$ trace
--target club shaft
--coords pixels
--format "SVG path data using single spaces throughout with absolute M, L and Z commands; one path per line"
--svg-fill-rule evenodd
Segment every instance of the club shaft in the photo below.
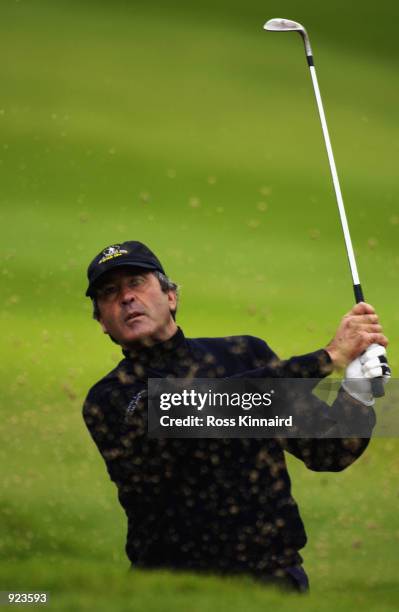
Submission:
M 326 147 L 334 189 L 338 206 L 339 214 L 343 231 L 347 254 L 354 287 L 360 287 L 360 282 L 352 243 L 339 181 L 330 139 L 320 92 L 316 72 L 314 65 L 310 65 L 309 67 L 316 99 L 320 119 Z M 357 300 L 358 302 L 360 295 L 358 291 Z

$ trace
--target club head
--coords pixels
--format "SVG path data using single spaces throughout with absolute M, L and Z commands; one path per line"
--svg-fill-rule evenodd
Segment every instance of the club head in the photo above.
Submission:
M 279 32 L 284 32 L 295 31 L 299 33 L 304 41 L 305 49 L 307 56 L 312 56 L 312 52 L 308 35 L 305 28 L 299 23 L 292 20 L 280 18 L 274 18 L 267 21 L 264 26 L 264 30 Z
M 268 20 L 264 26 L 264 29 L 271 31 L 305 31 L 305 29 L 302 25 L 297 22 L 291 20 L 279 18 L 274 18 L 269 20 Z

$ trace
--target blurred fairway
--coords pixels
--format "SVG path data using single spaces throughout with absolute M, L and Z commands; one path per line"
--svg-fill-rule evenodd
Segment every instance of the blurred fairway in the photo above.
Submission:
M 277 607 L 281 610 L 397 610 L 399 603 L 398 440 L 373 440 L 364 457 L 343 474 L 314 474 L 290 457 L 293 486 L 310 537 L 304 555 L 314 590 L 306 600 L 255 587 L 250 580 L 227 580 L 142 572 L 130 577 L 124 552 L 125 520 L 100 457 L 86 431 L 79 411 L 87 389 L 119 360 L 119 352 L 91 321 L 90 305 L 84 297 L 86 266 L 94 254 L 109 244 L 133 238 L 147 242 L 161 258 L 170 276 L 182 285 L 179 321 L 187 336 L 249 333 L 265 338 L 282 358 L 323 347 L 353 301 L 349 273 L 310 79 L 299 37 L 262 33 L 262 25 L 269 17 L 282 16 L 304 22 L 310 34 L 365 296 L 378 310 L 391 343 L 390 360 L 395 374 L 399 367 L 398 254 L 399 212 L 397 193 L 399 138 L 397 111 L 399 104 L 397 29 L 399 5 L 393 1 L 353 3 L 281 2 L 154 2 L 8 2 L 0 1 L 0 169 L 2 389 L 1 451 L 1 589 L 51 590 L 52 607 L 58 610 L 245 610 L 253 612 Z

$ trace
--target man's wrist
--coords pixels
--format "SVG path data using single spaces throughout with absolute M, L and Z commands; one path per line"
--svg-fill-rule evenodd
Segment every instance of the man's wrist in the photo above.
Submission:
M 345 368 L 347 364 L 347 362 L 343 357 L 340 351 L 335 348 L 333 347 L 335 346 L 328 345 L 324 350 L 326 351 L 330 358 L 335 371 L 336 370 L 340 370 L 339 371 Z

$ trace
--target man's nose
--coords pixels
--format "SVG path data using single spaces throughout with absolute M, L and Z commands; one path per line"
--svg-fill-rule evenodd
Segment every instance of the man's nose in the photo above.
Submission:
M 124 305 L 125 304 L 129 303 L 135 300 L 135 295 L 134 288 L 128 285 L 123 285 L 120 290 L 121 301 Z

